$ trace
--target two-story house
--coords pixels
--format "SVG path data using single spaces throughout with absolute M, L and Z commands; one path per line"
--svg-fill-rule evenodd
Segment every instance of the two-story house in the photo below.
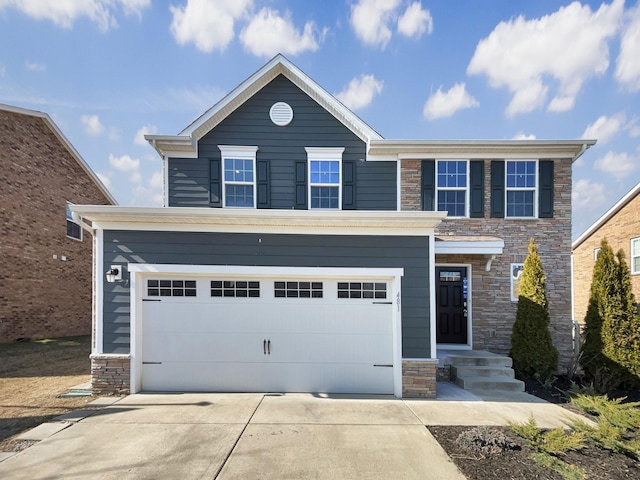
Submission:
M 72 220 L 69 205 L 74 204 L 117 204 L 115 199 L 47 113 L 0 104 L 0 166 L 2 173 L 0 186 L 0 342 L 10 342 L 25 338 L 35 339 L 83 335 L 90 335 L 92 327 L 92 254 L 93 238 L 83 234 L 82 228 Z
M 536 238 L 547 271 L 553 337 L 566 366 L 572 353 L 570 270 L 571 164 L 594 141 L 432 141 L 386 140 L 285 58 L 278 55 L 177 135 L 151 135 L 146 137 L 162 157 L 165 182 L 165 207 L 157 208 L 74 206 L 74 210 L 96 237 L 96 345 L 92 357 L 94 390 L 252 391 L 374 393 L 410 397 L 435 397 L 438 348 L 483 349 L 505 354 L 509 352 L 511 327 L 515 318 L 518 274 L 531 236 Z

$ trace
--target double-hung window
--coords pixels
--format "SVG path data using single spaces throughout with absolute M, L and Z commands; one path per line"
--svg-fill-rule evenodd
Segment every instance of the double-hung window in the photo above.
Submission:
M 341 209 L 342 195 L 342 191 L 341 187 L 342 183 L 342 154 L 345 148 L 317 148 L 307 147 L 308 166 L 309 178 L 309 205 L 310 209 Z
M 223 207 L 255 208 L 256 188 L 255 169 L 257 147 L 235 146 L 219 146 L 221 152 L 223 180 Z
M 437 211 L 447 211 L 449 217 L 464 217 L 468 216 L 467 208 L 468 200 L 468 162 L 465 160 L 441 160 L 437 162 Z
M 506 161 L 506 216 L 520 218 L 537 217 L 537 163 L 535 160 L 529 161 L 519 161 Z
M 640 274 L 640 236 L 639 238 L 635 238 L 631 240 L 631 274 Z

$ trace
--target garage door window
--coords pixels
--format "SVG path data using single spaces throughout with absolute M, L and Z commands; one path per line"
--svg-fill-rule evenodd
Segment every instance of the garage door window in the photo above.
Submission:
M 186 280 L 148 280 L 147 285 L 147 296 L 162 296 L 169 297 L 167 296 L 180 297 L 196 297 L 196 281 Z
M 217 297 L 258 298 L 260 297 L 260 282 L 256 281 L 232 281 L 212 280 L 210 284 L 211 286 L 211 297 Z
M 274 296 L 277 298 L 323 298 L 323 282 L 303 282 L 291 281 L 283 282 L 285 281 L 278 282 L 274 282 Z
M 383 299 L 387 299 L 387 284 L 383 282 L 338 282 L 337 293 L 338 298 L 346 298 Z

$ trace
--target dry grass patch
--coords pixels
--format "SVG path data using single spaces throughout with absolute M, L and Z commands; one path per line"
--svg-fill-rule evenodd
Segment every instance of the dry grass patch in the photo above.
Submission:
M 90 381 L 90 337 L 86 336 L 0 344 L 0 451 L 10 451 L 14 443 L 13 438 L 17 435 L 57 416 L 84 406 L 93 397 L 56 398 L 58 394 L 66 393 L 71 387 Z

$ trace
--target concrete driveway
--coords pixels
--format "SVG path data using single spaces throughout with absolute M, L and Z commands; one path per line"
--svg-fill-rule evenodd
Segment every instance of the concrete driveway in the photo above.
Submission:
M 454 398 L 425 401 L 415 400 L 403 401 L 392 397 L 297 394 L 139 394 L 117 399 L 101 399 L 89 410 L 74 412 L 26 433 L 22 438 L 42 441 L 0 462 L 0 478 L 6 479 L 164 479 L 363 479 L 464 479 L 424 425 L 431 424 L 482 424 L 505 424 L 510 420 L 525 421 L 532 412 L 540 419 L 553 417 L 553 423 L 562 424 L 567 411 L 524 394 L 509 403 L 516 405 L 505 409 L 505 398 L 499 402 L 453 388 L 448 395 Z

